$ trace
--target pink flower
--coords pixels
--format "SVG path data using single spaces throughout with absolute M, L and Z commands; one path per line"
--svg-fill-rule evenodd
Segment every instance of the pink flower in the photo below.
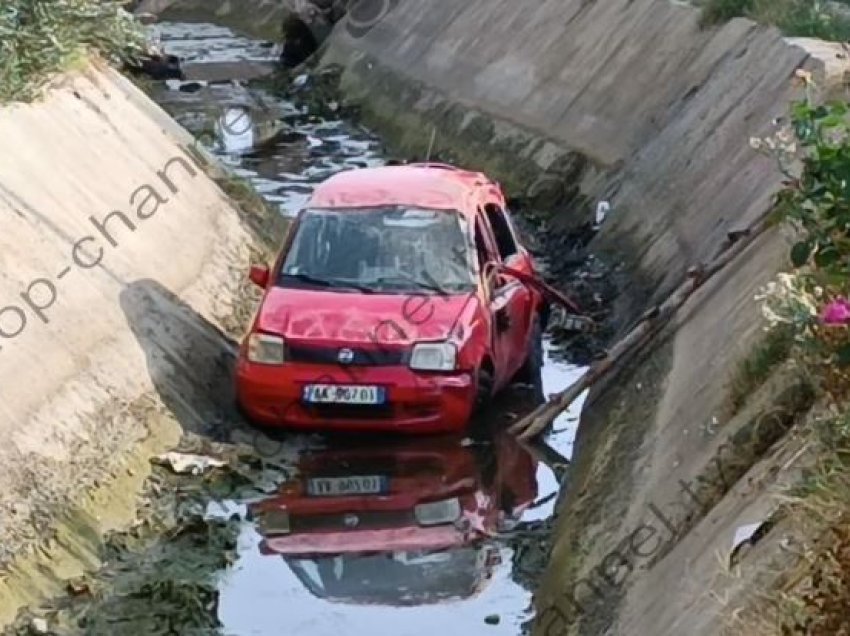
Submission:
M 824 306 L 821 312 L 820 317 L 821 322 L 826 325 L 845 325 L 850 323 L 850 301 L 843 297 L 839 297 Z

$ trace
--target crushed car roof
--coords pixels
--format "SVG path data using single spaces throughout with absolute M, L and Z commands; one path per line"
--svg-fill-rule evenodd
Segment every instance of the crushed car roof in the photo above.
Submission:
M 338 208 L 352 208 L 375 207 L 383 205 L 408 205 L 434 209 L 458 210 L 473 215 L 485 197 L 503 203 L 500 187 L 481 173 L 463 170 L 444 164 L 411 164 L 409 165 L 358 169 L 341 172 L 324 182 L 316 188 L 309 203 L 309 207 Z

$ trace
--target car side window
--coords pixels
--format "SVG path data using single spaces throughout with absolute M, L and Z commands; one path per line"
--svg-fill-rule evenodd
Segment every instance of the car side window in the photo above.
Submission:
M 491 228 L 484 217 L 480 216 L 476 221 L 475 226 L 475 243 L 482 274 L 485 278 L 489 289 L 493 292 L 505 286 L 510 282 L 509 279 L 501 275 L 497 266 L 501 257 L 497 250 Z M 484 269 L 488 262 L 492 267 Z
M 490 253 L 482 224 L 479 219 L 475 224 L 475 245 L 478 261 L 480 271 L 483 271 L 484 267 L 489 260 L 491 260 Z
M 504 261 L 518 253 L 518 247 L 512 229 L 505 213 L 500 206 L 493 204 L 489 204 L 485 206 L 485 213 L 495 238 L 500 257 Z

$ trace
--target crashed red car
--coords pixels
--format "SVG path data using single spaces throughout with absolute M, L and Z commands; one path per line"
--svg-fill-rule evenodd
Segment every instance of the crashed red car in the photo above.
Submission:
M 341 172 L 320 185 L 291 227 L 274 267 L 254 266 L 250 279 L 265 290 L 260 307 L 239 352 L 236 375 L 238 404 L 249 419 L 261 425 L 313 430 L 392 431 L 407 433 L 457 432 L 465 428 L 474 410 L 515 379 L 532 380 L 541 363 L 541 316 L 545 303 L 537 288 L 522 281 L 535 275 L 533 258 L 519 242 L 499 186 L 483 175 L 440 164 L 418 164 Z

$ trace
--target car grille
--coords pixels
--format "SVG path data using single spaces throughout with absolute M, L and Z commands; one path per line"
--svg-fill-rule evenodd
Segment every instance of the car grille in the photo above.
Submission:
M 410 353 L 408 349 L 396 349 L 378 348 L 374 349 L 356 348 L 350 348 L 354 355 L 353 360 L 345 366 L 406 366 L 409 362 Z M 293 362 L 312 364 L 325 364 L 340 365 L 339 358 L 339 352 L 346 347 L 327 347 L 307 345 L 298 345 L 288 344 L 286 350 L 286 359 Z
M 369 419 L 389 419 L 394 416 L 392 405 L 356 405 L 334 404 L 316 404 L 314 405 L 305 405 L 304 408 L 314 416 L 330 419 L 353 419 L 358 420 Z

